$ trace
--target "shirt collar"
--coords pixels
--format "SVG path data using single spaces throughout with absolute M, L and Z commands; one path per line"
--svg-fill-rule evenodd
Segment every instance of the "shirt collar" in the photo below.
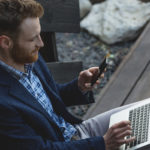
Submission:
M 0 59 L 0 66 L 4 69 L 14 77 L 19 80 L 21 78 L 24 76 L 28 76 L 30 78 L 32 70 L 33 70 L 34 63 L 30 64 L 26 64 L 24 65 L 25 71 L 25 73 L 18 70 L 13 67 L 8 65 L 2 61 Z

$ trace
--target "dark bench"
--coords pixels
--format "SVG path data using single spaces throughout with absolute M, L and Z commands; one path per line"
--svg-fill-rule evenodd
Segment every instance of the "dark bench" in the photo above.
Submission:
M 51 72 L 53 76 L 56 81 L 56 82 L 61 83 L 63 83 L 68 82 L 77 77 L 79 73 L 82 69 L 82 62 L 80 61 L 76 62 L 78 61 L 74 62 L 55 62 L 47 63 L 47 65 Z

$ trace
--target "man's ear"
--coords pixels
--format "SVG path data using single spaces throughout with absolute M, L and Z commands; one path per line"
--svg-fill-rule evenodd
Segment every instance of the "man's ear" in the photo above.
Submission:
M 4 49 L 9 49 L 13 47 L 13 42 L 11 38 L 5 35 L 1 35 L 3 36 L 0 36 L 0 47 Z

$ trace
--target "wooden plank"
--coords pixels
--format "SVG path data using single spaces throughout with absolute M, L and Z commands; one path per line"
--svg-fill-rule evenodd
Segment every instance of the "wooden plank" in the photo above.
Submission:
M 48 67 L 50 70 L 55 80 L 59 83 L 64 83 L 68 82 L 77 77 L 78 77 L 79 73 L 82 69 L 82 62 L 80 61 L 75 61 L 73 62 L 57 62 L 47 63 Z
M 95 116 L 95 115 L 106 111 L 113 108 L 123 105 L 127 99 L 130 93 L 130 92 L 134 87 L 146 66 L 150 59 L 150 52 L 149 47 L 150 47 L 149 43 L 150 35 L 150 22 L 145 28 L 144 30 L 138 39 L 132 47 L 129 52 L 120 65 L 115 73 L 106 86 L 99 95 L 96 99 L 96 103 L 89 109 L 87 113 L 82 119 L 86 119 Z
M 145 69 L 141 75 L 138 81 L 135 86 L 130 93 L 125 103 L 126 104 L 127 104 L 138 101 L 145 99 L 150 97 L 150 62 L 148 62 L 147 67 L 146 65 Z

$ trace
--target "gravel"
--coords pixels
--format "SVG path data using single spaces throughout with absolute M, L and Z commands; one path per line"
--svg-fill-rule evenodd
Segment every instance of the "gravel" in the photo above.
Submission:
M 124 57 L 129 51 L 130 48 L 134 42 L 134 41 L 125 42 L 121 43 L 118 43 L 114 45 L 107 45 L 93 36 L 84 31 L 79 32 L 81 33 L 56 33 L 56 39 L 58 55 L 58 58 L 60 62 L 74 61 L 82 61 L 83 65 L 83 69 L 86 69 L 90 67 L 97 66 L 98 66 L 104 57 L 108 52 L 111 54 L 108 60 L 108 65 L 106 73 L 105 71 L 105 76 L 101 83 L 94 91 L 94 95 L 95 97 L 100 93 L 102 88 L 106 85 L 113 73 L 116 69 Z M 80 118 L 82 118 L 84 115 L 88 110 L 91 105 L 87 105 L 83 106 L 74 106 L 67 109 L 74 115 Z

